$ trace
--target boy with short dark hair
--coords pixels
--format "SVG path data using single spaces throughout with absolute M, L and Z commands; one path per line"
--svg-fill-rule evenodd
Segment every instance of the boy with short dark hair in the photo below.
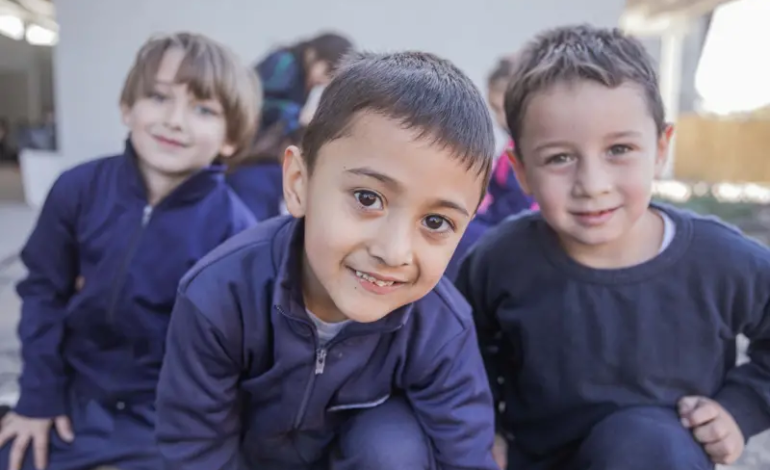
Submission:
M 258 80 L 227 48 L 201 35 L 181 33 L 152 39 L 141 48 L 128 75 L 120 100 L 122 117 L 130 132 L 123 154 L 86 162 L 63 173 L 53 185 L 34 229 L 21 255 L 29 274 L 17 287 L 23 303 L 19 328 L 24 366 L 20 380 L 21 395 L 15 410 L 4 418 L 0 435 L 0 469 L 76 470 L 114 465 L 124 470 L 162 468 L 154 438 L 154 402 L 156 385 L 165 347 L 166 330 L 180 278 L 195 262 L 231 236 L 255 223 L 250 213 L 223 181 L 223 163 L 235 157 L 252 139 L 260 102 Z
M 578 26 L 549 30 L 527 45 L 519 56 L 505 103 L 508 124 L 517 147 L 510 158 L 523 188 L 535 197 L 541 210 L 504 222 L 481 241 L 464 262 L 456 283 L 473 308 L 480 343 L 499 408 L 498 431 L 511 439 L 508 460 L 509 469 L 710 469 L 714 463 L 732 463 L 739 457 L 747 439 L 770 427 L 770 252 L 719 221 L 651 202 L 651 184 L 666 162 L 672 127 L 666 125 L 654 67 L 640 43 L 618 31 Z M 736 367 L 736 337 L 743 333 L 751 339 L 750 362 Z
M 162 371 L 157 402 L 159 447 L 170 468 L 179 469 L 475 469 L 492 470 L 493 417 L 491 397 L 467 303 L 441 275 L 483 195 L 494 154 L 492 122 L 481 95 L 471 81 L 450 63 L 424 52 L 358 56 L 341 69 L 326 90 L 304 136 L 302 148 L 290 147 L 285 154 L 283 171 L 285 200 L 292 217 L 276 218 L 236 237 L 201 261 L 182 281 L 170 328 L 167 354 Z

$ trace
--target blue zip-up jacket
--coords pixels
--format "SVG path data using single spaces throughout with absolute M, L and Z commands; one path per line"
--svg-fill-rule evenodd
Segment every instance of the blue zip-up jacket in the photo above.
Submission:
M 233 190 L 252 212 L 256 219 L 262 221 L 280 214 L 283 202 L 282 167 L 278 162 L 266 160 L 252 164 L 243 164 L 227 176 L 227 181 Z
M 444 279 L 426 297 L 371 324 L 350 323 L 325 347 L 317 347 L 316 331 L 303 306 L 300 279 L 304 223 L 286 216 L 275 218 L 237 236 L 204 258 L 181 282 L 169 330 L 166 355 L 158 388 L 156 431 L 162 456 L 170 469 L 252 469 L 258 459 L 289 463 L 304 462 L 298 450 L 299 436 L 324 436 L 333 431 L 350 412 L 377 406 L 396 393 L 404 393 L 432 444 L 440 469 L 496 470 L 491 451 L 495 432 L 492 403 L 468 305 L 451 284 Z
M 210 167 L 192 176 L 155 207 L 148 206 L 143 182 L 132 146 L 128 143 L 124 154 L 90 161 L 64 172 L 54 184 L 45 202 L 36 225 L 21 254 L 29 275 L 17 285 L 23 308 L 18 332 L 22 347 L 23 369 L 20 381 L 21 395 L 16 410 L 23 415 L 33 417 L 52 417 L 66 413 L 68 393 L 105 402 L 152 402 L 163 355 L 165 335 L 179 280 L 203 256 L 234 234 L 254 224 L 253 216 L 225 183 L 222 168 Z M 83 279 L 82 286 L 76 286 L 78 277 Z

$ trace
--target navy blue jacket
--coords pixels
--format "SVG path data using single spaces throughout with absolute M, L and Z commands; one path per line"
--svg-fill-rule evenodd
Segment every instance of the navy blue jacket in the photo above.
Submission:
M 304 308 L 299 281 L 304 224 L 289 217 L 277 217 L 239 235 L 212 252 L 185 276 L 180 287 L 170 326 L 166 356 L 158 388 L 157 428 L 160 450 L 170 469 L 252 469 L 257 458 L 282 462 L 303 462 L 297 451 L 298 437 L 326 436 L 338 427 L 349 411 L 375 407 L 395 393 L 404 393 L 432 443 L 440 469 L 496 469 L 491 453 L 494 431 L 492 400 L 467 303 L 446 279 L 425 297 L 371 324 L 350 323 L 325 347 L 318 348 L 315 330 Z
M 281 214 L 281 209 L 283 202 L 282 167 L 280 163 L 271 161 L 263 161 L 252 164 L 246 164 L 239 167 L 227 176 L 227 182 L 239 197 L 252 212 L 256 219 L 261 221 Z
M 29 274 L 17 287 L 23 302 L 19 328 L 24 366 L 20 380 L 21 394 L 17 409 L 22 416 L 51 417 L 66 413 L 66 402 L 70 389 L 82 397 L 109 402 L 152 402 L 163 353 L 165 335 L 179 280 L 203 256 L 231 236 L 253 224 L 254 218 L 224 182 L 222 168 L 210 167 L 192 176 L 155 207 L 148 206 L 143 182 L 132 147 L 128 144 L 124 154 L 90 161 L 64 172 L 53 185 L 34 229 L 21 255 Z M 82 286 L 76 286 L 78 276 L 83 278 Z

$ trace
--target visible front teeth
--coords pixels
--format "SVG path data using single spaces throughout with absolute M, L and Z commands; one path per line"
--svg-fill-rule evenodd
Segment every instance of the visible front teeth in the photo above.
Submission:
M 394 281 L 385 281 L 379 280 L 362 272 L 358 271 L 356 271 L 356 275 L 360 278 L 364 279 L 381 287 L 383 287 L 390 286 L 394 284 Z

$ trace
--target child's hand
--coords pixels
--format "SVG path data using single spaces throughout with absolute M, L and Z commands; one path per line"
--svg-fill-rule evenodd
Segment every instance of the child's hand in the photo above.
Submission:
M 493 449 L 493 455 L 494 459 L 498 466 L 502 470 L 506 470 L 507 466 L 507 455 L 508 447 L 506 442 L 504 438 L 500 435 L 496 435 L 494 444 Z
M 69 419 L 65 416 L 61 416 L 54 419 L 43 418 L 41 419 L 25 417 L 11 412 L 4 417 L 0 430 L 0 447 L 13 440 L 13 444 L 9 456 L 8 470 L 20 470 L 28 445 L 32 443 L 35 468 L 39 470 L 46 469 L 49 449 L 49 439 L 50 429 L 53 425 L 61 438 L 66 442 L 71 442 L 74 438 Z
M 692 396 L 682 398 L 678 403 L 679 412 L 683 425 L 692 431 L 696 440 L 703 445 L 706 452 L 714 463 L 718 464 L 729 465 L 737 461 L 743 452 L 745 444 L 745 439 L 739 427 L 730 413 L 715 401 L 705 397 Z

